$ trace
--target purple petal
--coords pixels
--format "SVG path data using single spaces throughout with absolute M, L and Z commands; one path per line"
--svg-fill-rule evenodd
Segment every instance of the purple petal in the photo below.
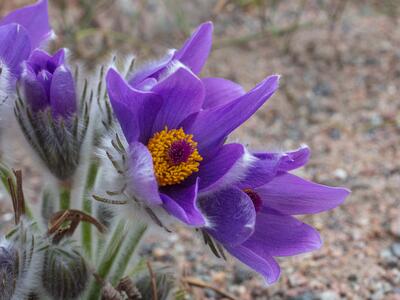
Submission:
M 201 226 L 205 224 L 205 220 L 202 214 L 198 208 L 196 204 L 197 200 L 198 179 L 195 184 L 191 186 L 187 187 L 182 187 L 178 185 L 170 188 L 164 188 L 161 192 L 161 199 L 162 199 L 164 208 L 171 214 L 183 222 L 191 226 Z
M 204 99 L 204 88 L 199 78 L 186 68 L 180 67 L 180 68 L 153 87 L 152 91 L 163 97 L 163 104 L 154 123 L 153 132 L 157 132 L 163 130 L 166 126 L 170 129 L 175 128 L 189 115 L 200 110 Z
M 247 239 L 252 234 L 254 230 L 256 214 L 252 201 L 247 195 L 240 190 L 235 188 L 230 188 L 200 197 L 199 202 L 200 207 L 207 220 L 207 230 L 215 239 L 224 244 L 233 246 L 241 243 Z
M 239 188 L 244 189 L 249 188 L 253 189 L 265 184 L 272 180 L 278 173 L 298 168 L 307 163 L 310 153 L 309 148 L 305 146 L 296 150 L 291 152 L 273 153 L 265 152 L 267 153 L 254 153 L 253 155 L 258 158 L 246 172 L 246 176 L 239 184 Z
M 14 77 L 14 79 L 20 75 L 21 71 L 21 65 L 22 61 L 27 59 L 31 50 L 30 42 L 29 37 L 25 29 L 21 26 L 14 23 L 8 25 L 0 26 L 0 68 L 4 64 L 10 71 Z
M 152 89 L 157 83 L 157 80 L 154 78 L 147 78 L 140 83 L 135 86 L 136 89 L 141 90 L 148 91 Z
M 145 65 L 135 72 L 129 81 L 129 84 L 133 87 L 137 89 L 139 89 L 138 85 L 142 84 L 142 82 L 150 77 L 155 77 L 153 78 L 157 79 L 159 74 L 163 72 L 169 63 L 172 61 L 175 54 L 175 50 L 171 51 L 169 51 L 164 57 L 159 60 L 150 63 Z
M 229 102 L 242 96 L 245 92 L 243 88 L 238 84 L 226 79 L 220 78 L 203 78 L 202 81 L 204 85 L 205 89 L 205 99 L 203 104 L 203 108 L 206 109 L 212 108 L 221 105 L 225 104 Z
M 288 173 L 283 173 L 276 177 L 271 181 L 265 185 L 254 190 L 263 198 L 263 206 L 266 208 L 271 208 L 283 214 L 289 215 L 310 214 L 317 213 L 331 209 L 341 204 L 348 195 L 349 195 L 350 191 L 346 189 L 326 186 L 314 183 Z
M 269 99 L 278 87 L 279 76 L 270 76 L 258 85 L 252 90 L 241 97 L 224 105 L 205 110 L 193 115 L 186 119 L 183 123 L 186 133 L 190 133 L 194 135 L 194 139 L 199 143 L 199 147 L 200 153 L 204 156 L 210 155 L 225 139 L 229 133 L 230 133 L 244 122 L 257 111 L 257 109 Z
M 65 63 L 65 49 L 61 49 L 56 52 L 53 56 L 50 55 L 46 52 L 42 50 L 38 49 L 36 49 L 31 54 L 27 63 L 28 64 L 32 67 L 35 72 L 39 72 L 42 69 L 44 69 L 51 73 L 54 73 L 57 67 L 58 67 Z
M 245 174 L 246 174 L 245 178 L 241 180 L 238 184 L 238 188 L 245 189 L 249 188 L 253 189 L 260 186 L 265 184 L 272 180 L 277 174 L 279 165 L 279 159 L 267 159 L 263 160 L 259 159 L 254 162 L 248 169 Z
M 217 187 L 220 188 L 229 184 L 236 180 L 238 180 L 243 173 L 246 167 L 246 163 L 242 159 L 245 153 L 245 149 L 243 145 L 233 143 L 224 145 L 218 153 L 209 160 L 201 164 L 199 171 L 194 175 L 200 177 L 200 182 L 199 191 L 204 192 L 209 191 Z
M 158 185 L 155 177 L 152 157 L 146 146 L 141 143 L 137 142 L 132 142 L 129 146 L 129 187 L 131 191 L 139 201 L 143 202 L 149 205 L 157 205 L 162 204 L 158 189 Z
M 261 212 L 257 214 L 255 230 L 253 234 L 243 245 L 261 256 L 271 255 L 274 256 L 290 256 L 312 251 L 321 248 L 322 242 L 319 233 L 313 228 L 307 224 L 303 223 L 291 216 L 286 216 L 270 210 L 271 211 Z
M 50 99 L 53 116 L 58 117 L 67 117 L 75 113 L 77 109 L 77 102 L 75 86 L 74 80 L 71 72 L 63 64 L 54 72 L 51 83 L 50 92 Z
M 36 75 L 28 66 L 24 71 L 21 77 L 21 84 L 25 98 L 29 105 L 32 111 L 36 112 L 42 110 L 46 109 L 50 104 L 48 96 L 44 87 L 41 82 L 37 79 Z
M 51 28 L 49 24 L 48 11 L 48 0 L 40 0 L 35 4 L 23 7 L 12 12 L 6 16 L 0 21 L 0 25 L 15 23 L 23 26 L 28 32 L 31 43 L 32 49 L 38 48 L 40 44 L 51 36 L 52 32 Z
M 255 156 L 263 160 L 279 160 L 279 164 L 278 169 L 285 172 L 293 170 L 303 166 L 308 162 L 310 155 L 310 150 L 308 146 L 303 146 L 296 150 L 290 152 L 274 153 L 254 153 L 254 157 Z
M 243 245 L 241 245 L 234 247 L 226 246 L 227 251 L 236 258 L 243 263 L 262 275 L 264 277 L 268 284 L 272 284 L 278 280 L 280 275 L 280 268 L 278 264 L 274 258 L 270 255 L 265 255 L 261 256 L 256 253 L 252 251 L 252 249 L 247 247 Z
M 53 74 L 52 74 L 46 70 L 41 70 L 37 75 L 37 80 L 40 82 L 44 89 L 49 103 L 50 105 L 50 93 Z
M 128 143 L 138 140 L 146 144 L 150 136 L 154 121 L 162 104 L 162 98 L 154 93 L 146 91 L 141 91 L 131 88 L 123 78 L 113 69 L 109 69 L 106 80 L 107 82 L 107 88 L 111 103 Z
M 191 36 L 184 44 L 182 48 L 177 51 L 174 58 L 180 61 L 187 66 L 196 74 L 200 73 L 200 72 L 208 57 L 211 49 L 212 43 L 212 38 L 213 26 L 212 22 L 208 22 L 201 24 Z

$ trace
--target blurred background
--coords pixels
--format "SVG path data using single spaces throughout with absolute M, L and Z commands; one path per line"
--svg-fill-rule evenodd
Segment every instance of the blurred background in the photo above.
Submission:
M 213 51 L 202 75 L 228 78 L 240 83 L 248 90 L 268 75 L 275 73 L 282 74 L 282 85 L 277 94 L 251 119 L 235 133 L 234 138 L 246 143 L 254 149 L 280 150 L 297 148 L 302 144 L 308 144 L 313 152 L 310 163 L 298 173 L 302 176 L 321 183 L 348 187 L 353 191 L 346 203 L 334 211 L 303 218 L 322 232 L 324 247 L 314 253 L 281 260 L 282 274 L 280 282 L 267 288 L 262 279 L 233 261 L 226 263 L 217 259 L 191 231 L 180 226 L 174 234 L 150 237 L 143 249 L 143 254 L 152 254 L 157 261 L 173 264 L 181 275 L 199 278 L 243 300 L 256 299 L 326 300 L 343 299 L 400 299 L 400 98 L 400 0 L 196 0 L 192 1 L 168 0 L 49 0 L 53 27 L 58 36 L 50 48 L 69 47 L 73 59 L 84 64 L 90 69 L 105 61 L 113 53 L 119 56 L 136 55 L 139 63 L 162 56 L 168 48 L 179 48 L 187 36 L 203 21 L 212 20 L 215 26 Z M 29 157 L 22 157 L 18 164 L 23 165 L 28 188 L 33 195 L 42 183 L 34 170 L 30 169 Z M 225 299 L 212 289 L 193 288 L 191 299 Z M 17 7 L 32 2 L 31 0 L 0 0 L 0 16 Z M 7 206 L 1 204 L 0 205 L 0 224 L 10 219 Z

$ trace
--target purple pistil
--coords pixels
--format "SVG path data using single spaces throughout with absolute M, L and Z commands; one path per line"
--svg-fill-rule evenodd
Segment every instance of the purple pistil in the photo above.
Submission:
M 262 204 L 262 200 L 261 198 L 254 190 L 250 189 L 244 189 L 243 191 L 247 194 L 252 201 L 256 212 L 260 211 Z
M 170 162 L 174 165 L 178 165 L 187 161 L 192 153 L 193 153 L 193 149 L 192 145 L 185 140 L 177 140 L 179 141 L 174 141 L 171 145 L 168 151 L 168 156 L 170 160 Z

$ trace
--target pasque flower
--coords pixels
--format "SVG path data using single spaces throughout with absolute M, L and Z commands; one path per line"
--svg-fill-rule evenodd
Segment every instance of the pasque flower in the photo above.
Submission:
M 209 221 L 208 232 L 218 241 L 235 257 L 251 268 L 263 275 L 268 283 L 273 283 L 279 278 L 280 268 L 274 257 L 279 256 L 290 256 L 318 249 L 322 243 L 318 232 L 310 226 L 296 219 L 293 215 L 313 214 L 332 209 L 342 203 L 349 193 L 348 189 L 330 187 L 310 182 L 287 172 L 305 165 L 308 160 L 310 151 L 306 146 L 295 151 L 286 153 L 252 153 L 257 159 L 248 170 L 245 177 L 223 190 L 201 197 L 199 201 L 202 210 Z
M 49 38 L 52 34 L 48 19 L 48 5 L 47 0 L 39 0 L 36 4 L 30 5 L 14 11 L 0 19 L 0 89 L 4 94 L 21 74 L 21 63 L 28 58 L 32 50 L 39 47 L 43 42 Z
M 46 110 L 48 107 L 55 118 L 60 117 L 67 119 L 77 111 L 77 99 L 74 80 L 71 72 L 68 68 L 65 62 L 65 49 L 61 49 L 52 56 L 45 52 L 39 49 L 34 51 L 24 65 L 21 77 L 21 86 L 27 103 L 30 107 L 33 113 Z
M 245 170 L 253 158 L 240 143 L 224 144 L 228 135 L 250 117 L 277 90 L 279 76 L 270 76 L 260 83 L 248 93 L 244 93 L 242 88 L 228 80 L 216 78 L 208 79 L 200 79 L 195 73 L 200 71 L 208 55 L 211 45 L 212 23 L 205 23 L 194 33 L 181 50 L 177 51 L 162 64 L 137 71 L 128 83 L 115 69 L 110 69 L 106 78 L 108 92 L 113 109 L 129 145 L 129 186 L 135 198 L 148 206 L 157 205 L 164 207 L 169 213 L 189 225 L 202 226 L 206 221 L 196 205 L 198 193 L 209 192 L 229 183 Z
M 83 112 L 78 111 L 78 102 L 75 81 L 71 72 L 65 61 L 65 50 L 62 49 L 51 55 L 37 48 L 23 64 L 23 70 L 18 85 L 20 99 L 16 102 L 15 113 L 22 129 L 26 137 L 48 168 L 58 179 L 63 180 L 70 178 L 76 169 L 79 161 L 81 145 L 85 136 L 88 124 L 88 109 L 84 109 Z M 86 106 L 84 102 L 82 107 Z

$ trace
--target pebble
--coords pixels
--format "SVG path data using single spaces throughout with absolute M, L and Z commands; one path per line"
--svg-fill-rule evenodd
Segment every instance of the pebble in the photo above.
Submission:
M 213 282 L 219 283 L 223 283 L 226 279 L 226 272 L 217 272 L 213 274 L 212 277 Z
M 153 254 L 156 258 L 160 258 L 165 256 L 166 254 L 166 250 L 161 248 L 156 248 L 153 250 Z
M 317 299 L 317 297 L 314 293 L 310 292 L 304 292 L 306 293 L 297 296 L 293 296 L 288 298 L 288 300 L 313 300 Z
M 397 257 L 400 258 L 400 243 L 394 243 L 393 245 L 392 243 L 391 249 L 392 253 Z
M 326 291 L 324 292 L 319 295 L 319 299 L 322 300 L 336 300 L 340 299 L 339 295 L 334 291 Z
M 347 172 L 343 169 L 339 168 L 334 171 L 334 176 L 339 179 L 344 181 L 345 180 L 346 180 L 348 176 Z
M 391 251 L 392 250 L 387 248 L 381 251 L 380 256 L 387 265 L 392 267 L 396 266 L 397 261 L 398 259 L 393 255 L 395 254 Z
M 395 219 L 390 223 L 390 233 L 394 235 L 395 237 L 400 238 L 400 217 Z

